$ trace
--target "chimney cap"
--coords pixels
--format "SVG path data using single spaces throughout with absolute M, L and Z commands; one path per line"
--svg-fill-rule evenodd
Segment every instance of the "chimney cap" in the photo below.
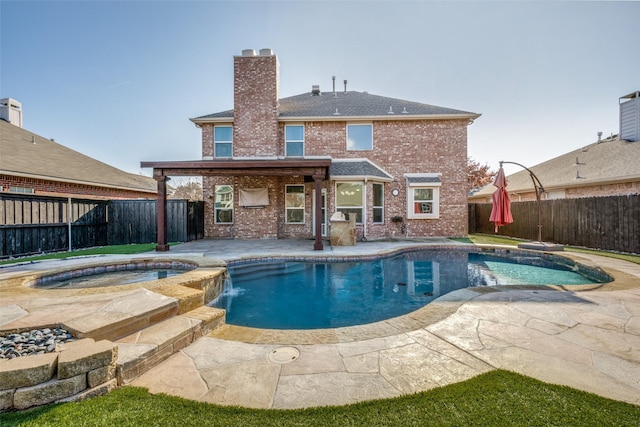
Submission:
M 255 50 L 253 49 L 246 49 L 242 50 L 242 56 L 245 57 L 255 56 L 256 54 Z
M 262 56 L 270 56 L 274 55 L 273 50 L 269 48 L 263 48 L 259 50 L 259 55 Z

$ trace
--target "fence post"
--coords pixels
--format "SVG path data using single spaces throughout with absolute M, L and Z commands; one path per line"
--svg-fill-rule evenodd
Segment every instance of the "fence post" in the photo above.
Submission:
M 68 229 L 68 251 L 71 252 L 72 250 L 72 218 L 71 220 L 72 214 L 72 201 L 71 197 L 68 197 L 67 217 Z

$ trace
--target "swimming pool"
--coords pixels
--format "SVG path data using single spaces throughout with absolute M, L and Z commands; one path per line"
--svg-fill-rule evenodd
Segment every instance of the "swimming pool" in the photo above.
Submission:
M 576 266 L 568 262 L 564 264 L 544 257 L 525 254 L 504 256 L 455 250 L 429 250 L 408 252 L 381 259 L 344 262 L 303 262 L 297 261 L 257 262 L 229 267 L 229 281 L 220 297 L 213 301 L 210 305 L 227 310 L 226 322 L 234 325 L 273 329 L 310 329 L 342 327 L 370 323 L 406 314 L 418 309 L 441 296 L 459 289 L 475 286 L 518 285 L 577 285 L 602 282 L 599 278 L 578 274 Z

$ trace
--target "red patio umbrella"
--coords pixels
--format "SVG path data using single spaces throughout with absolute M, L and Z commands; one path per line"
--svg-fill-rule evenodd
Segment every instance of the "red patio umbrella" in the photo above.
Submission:
M 495 178 L 493 185 L 497 187 L 497 189 L 492 196 L 493 204 L 489 221 L 495 223 L 495 232 L 498 233 L 498 227 L 506 225 L 513 222 L 510 206 L 510 199 L 506 189 L 507 183 L 503 168 L 501 166 Z

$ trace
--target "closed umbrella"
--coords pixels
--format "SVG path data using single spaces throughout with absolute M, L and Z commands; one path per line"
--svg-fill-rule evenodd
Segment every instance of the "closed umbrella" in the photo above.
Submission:
M 501 166 L 495 178 L 493 185 L 497 187 L 497 190 L 492 194 L 493 205 L 489 221 L 495 223 L 495 232 L 498 233 L 498 227 L 506 225 L 513 222 L 510 206 L 510 199 L 506 189 L 507 183 L 503 168 Z

